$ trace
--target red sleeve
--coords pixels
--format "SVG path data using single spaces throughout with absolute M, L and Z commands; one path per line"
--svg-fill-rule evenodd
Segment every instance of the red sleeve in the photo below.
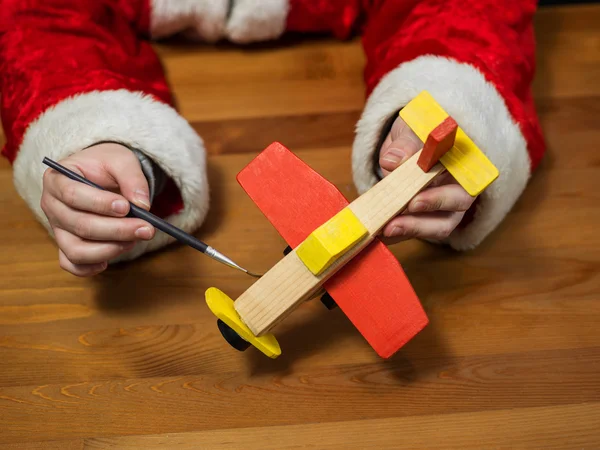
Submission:
M 354 179 L 359 191 L 364 192 L 377 181 L 375 166 L 377 146 L 384 126 L 392 116 L 422 90 L 428 90 L 444 108 L 471 137 L 499 169 L 501 176 L 479 197 L 469 222 L 451 235 L 447 242 L 456 249 L 468 249 L 477 245 L 496 228 L 523 192 L 531 173 L 539 163 L 546 149 L 531 92 L 531 86 L 535 70 L 535 45 L 532 19 L 536 9 L 536 0 L 509 0 L 502 2 L 491 0 L 468 1 L 456 0 L 390 0 L 386 1 L 334 0 L 326 1 L 290 0 L 287 21 L 287 30 L 329 32 L 343 39 L 355 31 L 362 32 L 367 62 L 365 73 L 368 100 L 358 125 L 353 151 Z
M 13 163 L 15 184 L 19 192 L 42 222 L 48 226 L 39 205 L 44 168 L 41 162 L 44 156 L 58 160 L 100 141 L 116 141 L 140 150 L 148 156 L 170 176 L 171 186 L 156 201 L 154 209 L 178 226 L 191 232 L 203 220 L 208 204 L 208 190 L 205 171 L 205 154 L 202 142 L 190 126 L 173 108 L 173 100 L 160 62 L 148 41 L 151 23 L 151 4 L 146 0 L 5 0 L 0 3 L 0 91 L 2 95 L 0 111 L 7 141 L 2 153 Z M 166 244 L 166 237 L 159 233 L 151 243 L 142 243 L 131 252 L 133 256 Z

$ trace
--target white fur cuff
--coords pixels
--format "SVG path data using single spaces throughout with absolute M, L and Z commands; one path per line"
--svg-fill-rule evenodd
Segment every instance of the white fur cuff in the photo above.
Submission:
M 229 0 L 151 0 L 151 24 L 150 31 L 152 37 L 157 39 L 170 36 L 180 32 L 187 32 L 189 36 L 209 42 L 216 42 L 224 36 L 229 6 Z
M 233 42 L 241 44 L 275 39 L 281 36 L 285 30 L 289 8 L 289 0 L 234 0 L 233 7 L 227 26 L 227 37 Z
M 285 30 L 289 8 L 289 0 L 151 0 L 151 34 L 153 38 L 162 38 L 180 32 L 184 32 L 190 37 L 209 42 L 214 42 L 226 38 L 236 43 L 243 44 L 275 39 L 281 36 Z
M 100 141 L 116 141 L 140 149 L 171 177 L 180 190 L 185 208 L 179 213 L 167 218 L 170 223 L 190 233 L 198 228 L 205 218 L 209 204 L 209 194 L 206 170 L 206 157 L 203 142 L 187 122 L 174 109 L 143 94 L 123 90 L 85 93 L 65 100 L 45 112 L 28 128 L 14 164 L 14 177 L 17 190 L 38 218 L 50 232 L 50 227 L 40 205 L 43 174 L 46 168 L 42 163 L 44 155 L 58 161 Z M 120 260 L 132 259 L 146 252 L 153 251 L 173 241 L 171 237 L 158 231 L 152 241 L 138 243 L 133 250 L 122 256 Z
M 456 229 L 446 242 L 458 250 L 471 249 L 481 243 L 500 223 L 524 190 L 530 175 L 530 161 L 525 140 L 518 126 L 509 113 L 504 101 L 492 84 L 486 81 L 481 73 L 471 65 L 463 64 L 447 58 L 431 56 L 423 56 L 403 64 L 386 75 L 374 90 L 367 103 L 357 127 L 357 133 L 353 148 L 353 163 L 354 180 L 359 192 L 363 193 L 376 183 L 375 158 L 376 147 L 383 126 L 387 119 L 423 90 L 429 91 L 436 100 L 457 122 L 490 159 L 500 172 L 499 178 L 482 193 L 473 222 L 463 229 Z

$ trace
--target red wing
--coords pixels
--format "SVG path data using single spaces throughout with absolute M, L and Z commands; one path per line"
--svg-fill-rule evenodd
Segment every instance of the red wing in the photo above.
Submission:
M 325 283 L 324 287 L 355 326 L 379 355 L 387 359 L 427 325 L 428 320 L 411 285 L 398 261 L 381 241 L 377 239 Z M 295 248 L 315 229 L 348 205 L 348 201 L 336 187 L 312 169 L 281 144 L 275 142 L 262 152 L 237 175 L 238 182 L 291 247 Z
M 348 201 L 336 187 L 316 172 L 280 143 L 273 143 L 248 164 L 237 176 L 238 182 L 289 245 L 294 248 L 307 238 L 313 231 L 348 205 Z
M 390 357 L 410 340 L 428 324 L 428 319 L 414 290 L 397 259 L 379 239 L 376 239 L 357 256 L 347 263 L 343 268 L 324 284 L 324 287 L 345 314 L 377 353 L 384 358 Z

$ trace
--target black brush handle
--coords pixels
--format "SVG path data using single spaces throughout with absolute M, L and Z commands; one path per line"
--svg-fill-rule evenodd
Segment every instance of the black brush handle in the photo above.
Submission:
M 209 246 L 191 235 L 149 212 L 129 202 L 130 208 L 129 217 L 135 217 L 146 221 L 158 229 L 178 240 L 178 241 L 198 250 L 204 254 Z M 52 160 L 45 157 L 43 163 L 48 166 L 71 179 L 101 190 L 106 190 L 82 176 L 72 171 Z

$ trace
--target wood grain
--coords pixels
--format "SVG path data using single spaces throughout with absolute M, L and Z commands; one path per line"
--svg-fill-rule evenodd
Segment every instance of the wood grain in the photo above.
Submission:
M 310 424 L 275 427 L 232 429 L 204 432 L 118 438 L 103 438 L 86 440 L 84 449 L 167 449 L 195 449 L 201 446 L 217 449 L 229 449 L 233 446 L 241 446 L 246 449 L 274 450 L 284 448 L 302 448 L 339 449 L 339 442 L 345 442 L 344 449 L 411 449 L 418 448 L 458 450 L 489 448 L 500 449 L 528 448 L 565 449 L 595 447 L 598 437 L 597 418 L 600 413 L 600 405 L 596 403 L 569 406 L 550 407 L 443 415 Z M 572 432 L 572 423 L 577 423 L 578 436 L 565 443 L 564 436 Z M 436 443 L 431 441 L 431 430 L 435 430 L 445 438 Z
M 142 449 L 181 450 L 203 448 L 220 449 L 243 448 L 247 449 L 276 450 L 283 448 L 308 448 L 337 449 L 343 441 L 346 449 L 376 448 L 381 449 L 412 449 L 425 447 L 431 449 L 478 449 L 492 447 L 496 449 L 530 448 L 565 449 L 594 447 L 598 440 L 597 423 L 600 406 L 597 402 L 577 405 L 525 408 L 472 413 L 463 413 L 395 418 L 280 426 L 254 427 L 193 432 L 121 437 L 92 438 L 68 441 L 40 442 L 8 445 L 7 450 L 27 450 L 50 449 L 71 450 Z M 431 443 L 431 429 L 439 430 L 444 436 L 443 441 Z M 564 436 L 572 432 L 572 423 L 577 423 L 578 435 L 565 443 Z
M 224 343 L 204 302 L 204 290 L 211 286 L 224 287 L 233 298 L 246 290 L 253 281 L 186 248 L 173 247 L 90 280 L 73 277 L 59 270 L 56 247 L 16 194 L 9 165 L 0 161 L 0 384 L 0 447 L 9 449 L 252 448 L 597 448 L 600 441 L 600 256 L 600 161 L 598 154 L 600 111 L 600 6 L 541 9 L 536 16 L 538 65 L 534 93 L 549 152 L 523 195 L 502 225 L 475 251 L 460 254 L 420 242 L 408 242 L 392 247 L 426 308 L 431 324 L 389 361 L 379 359 L 340 310 L 328 311 L 317 301 L 304 304 L 275 329 L 284 354 L 274 362 L 253 351 L 237 353 Z M 364 102 L 362 75 L 364 60 L 359 41 L 339 42 L 306 39 L 253 49 L 165 44 L 158 46 L 183 113 L 207 142 L 212 205 L 208 220 L 197 235 L 253 270 L 265 271 L 281 258 L 285 243 L 235 181 L 235 174 L 272 140 L 279 139 L 351 199 L 356 197 L 350 173 L 350 152 L 354 128 Z
M 84 441 L 80 438 L 79 440 L 59 441 L 51 441 L 33 442 L 21 443 L 5 444 L 4 448 L 7 450 L 84 450 Z
M 142 434 L 150 428 L 156 434 L 211 429 L 282 425 L 334 421 L 359 420 L 366 416 L 372 419 L 421 415 L 575 404 L 600 401 L 600 388 L 598 346 L 575 350 L 556 350 L 458 358 L 448 355 L 441 358 L 405 358 L 354 365 L 345 364 L 285 372 L 267 367 L 256 358 L 253 373 L 221 373 L 210 375 L 105 380 L 4 388 L 0 389 L 6 431 L 0 436 L 0 442 L 23 441 L 28 437 L 18 426 L 24 415 L 34 423 L 45 422 L 44 437 L 53 440 L 98 436 L 98 429 L 110 430 L 113 435 Z

